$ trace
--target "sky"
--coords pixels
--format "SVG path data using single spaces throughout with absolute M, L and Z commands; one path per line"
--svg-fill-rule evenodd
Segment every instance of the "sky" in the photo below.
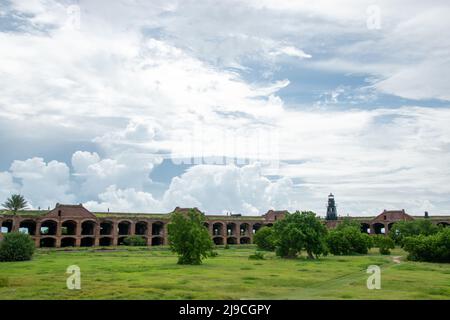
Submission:
M 92 211 L 137 212 L 168 212 L 177 207 L 197 207 L 208 214 L 240 213 L 244 215 L 261 215 L 270 209 L 311 210 L 323 217 L 329 192 L 335 194 L 339 215 L 372 216 L 384 210 L 404 209 L 410 214 L 421 215 L 427 210 L 431 215 L 450 214 L 450 22 L 449 1 L 389 0 L 313 0 L 146 1 L 66 0 L 0 0 L 0 202 L 14 193 L 24 194 L 31 208 L 47 209 L 58 203 L 82 203 Z

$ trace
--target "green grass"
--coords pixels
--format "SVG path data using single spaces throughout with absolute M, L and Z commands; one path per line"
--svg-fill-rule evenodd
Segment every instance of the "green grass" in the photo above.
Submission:
M 265 253 L 265 260 L 250 260 L 248 257 L 255 252 L 255 247 L 218 249 L 219 255 L 204 261 L 202 266 L 181 266 L 176 264 L 177 257 L 164 248 L 153 249 L 141 248 L 120 248 L 116 250 L 38 250 L 32 261 L 0 263 L 0 299 L 450 299 L 450 265 L 412 262 L 405 261 L 405 253 L 398 249 L 394 250 L 392 256 L 380 256 L 374 249 L 370 254 L 362 256 L 328 256 L 314 262 L 303 257 L 296 259 L 279 259 L 271 253 Z M 382 290 L 367 290 L 366 285 L 367 276 L 366 267 L 373 264 L 380 265 L 382 272 Z M 73 263 L 81 268 L 81 290 L 67 290 L 65 269 Z M 402 256 L 400 265 L 391 260 L 393 255 Z

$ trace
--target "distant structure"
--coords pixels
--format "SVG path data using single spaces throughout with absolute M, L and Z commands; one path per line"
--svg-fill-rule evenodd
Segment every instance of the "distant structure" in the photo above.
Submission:
M 328 202 L 327 209 L 326 220 L 337 220 L 337 213 L 335 201 L 334 196 L 331 192 L 330 195 L 328 197 Z
M 428 219 L 429 217 L 429 215 L 428 211 L 425 211 L 424 218 Z
M 187 213 L 192 210 L 200 212 L 199 208 L 184 208 L 176 207 L 172 212 L 164 213 L 127 213 L 101 212 L 97 213 L 91 212 L 79 204 L 57 204 L 53 210 L 45 211 L 22 211 L 15 214 L 10 211 L 0 210 L 0 242 L 6 233 L 19 231 L 30 235 L 34 242 L 36 247 L 100 247 L 124 245 L 126 237 L 133 236 L 139 236 L 146 240 L 148 246 L 168 245 L 168 226 L 173 212 Z M 205 215 L 204 226 L 208 231 L 214 244 L 219 245 L 240 245 L 253 244 L 254 235 L 261 227 L 271 227 L 288 214 L 287 210 L 271 210 L 263 215 L 252 216 L 232 214 L 222 215 Z M 414 217 L 408 214 L 403 210 L 385 210 L 374 217 L 338 217 L 334 197 L 332 193 L 328 197 L 328 203 L 326 219 L 319 219 L 329 230 L 335 228 L 346 219 L 350 219 L 360 225 L 361 232 L 371 235 L 388 235 L 394 224 L 399 221 L 411 221 L 417 219 L 425 219 L 423 214 Z M 446 227 L 450 227 L 450 216 L 446 216 L 431 214 L 427 219 L 434 224 Z

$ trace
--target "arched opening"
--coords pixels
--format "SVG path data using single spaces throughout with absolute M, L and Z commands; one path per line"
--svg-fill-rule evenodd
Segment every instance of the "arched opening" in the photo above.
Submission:
M 248 223 L 244 223 L 240 225 L 240 236 L 244 236 L 249 235 L 249 225 Z
M 234 237 L 228 237 L 227 240 L 227 244 L 229 244 L 233 245 L 237 244 L 237 239 Z
M 221 237 L 214 237 L 213 240 L 214 244 L 217 245 L 223 245 L 224 243 L 223 238 Z
M 163 245 L 164 242 L 162 237 L 153 237 L 152 240 L 151 245 L 154 246 L 158 246 Z
M 80 246 L 83 247 L 90 247 L 94 246 L 95 242 L 95 239 L 92 237 L 85 237 L 81 239 L 81 241 Z
M 20 223 L 19 231 L 26 234 L 33 236 L 36 234 L 36 222 L 32 220 L 25 220 L 21 222 Z
M 112 234 L 113 224 L 111 221 L 104 221 L 100 223 L 100 235 L 110 235 Z
M 96 223 L 93 221 L 87 220 L 89 221 L 84 221 L 81 226 L 81 235 L 94 235 L 95 231 L 95 229 Z
M 66 237 L 61 239 L 61 247 L 75 247 L 76 245 L 76 239 L 71 237 Z
M 119 237 L 118 239 L 118 243 L 119 247 L 120 245 L 124 245 L 125 244 L 124 241 L 126 237 L 127 236 L 121 236 L 123 237 Z
M 108 237 L 101 237 L 99 240 L 99 245 L 102 246 L 111 246 L 112 244 L 112 238 Z
M 439 226 L 444 227 L 444 228 L 449 226 L 450 224 L 446 222 L 440 222 L 436 224 Z
M 272 227 L 273 225 L 273 223 L 269 223 L 265 225 L 268 227 Z
M 253 224 L 252 231 L 254 235 L 262 226 L 260 223 L 254 223 L 256 224 Z
M 370 234 L 370 225 L 367 223 L 361 223 L 361 232 L 364 233 Z
M 137 222 L 135 226 L 135 234 L 138 235 L 145 235 L 147 231 L 147 223 L 142 221 L 141 222 Z
M 131 225 L 129 221 L 121 221 L 118 225 L 118 234 L 121 235 L 129 235 L 130 233 L 130 227 Z
M 374 224 L 373 225 L 374 233 L 377 234 L 383 234 L 383 236 L 386 232 L 384 224 L 380 223 L 376 223 Z
M 11 220 L 6 220 L 2 222 L 1 228 L 1 232 L 4 233 L 10 233 L 12 231 L 13 225 L 13 221 Z
M 388 230 L 386 231 L 390 232 L 394 224 L 395 223 L 389 223 L 388 226 Z
M 61 226 L 61 234 L 64 235 L 76 235 L 77 222 L 70 220 L 66 220 L 68 221 L 64 221 Z
M 152 235 L 162 235 L 163 233 L 164 224 L 161 222 L 157 221 L 157 222 L 152 223 Z M 153 241 L 152 242 L 153 244 Z
M 57 224 L 55 221 L 51 220 L 47 220 L 41 223 L 40 234 L 43 235 L 56 235 L 57 229 Z
M 236 235 L 236 224 L 234 223 L 228 223 L 227 226 L 227 236 L 231 236 Z
M 219 236 L 223 234 L 223 224 L 221 223 L 214 223 L 213 226 L 213 235 L 215 236 Z
M 13 221 L 11 220 L 6 220 L 2 222 L 1 232 L 4 233 L 10 233 L 12 229 L 13 223 Z
M 251 244 L 251 239 L 248 237 L 241 237 L 240 240 L 240 244 Z
M 41 248 L 50 247 L 55 247 L 56 245 L 56 240 L 53 238 L 42 238 L 40 241 L 40 246 Z

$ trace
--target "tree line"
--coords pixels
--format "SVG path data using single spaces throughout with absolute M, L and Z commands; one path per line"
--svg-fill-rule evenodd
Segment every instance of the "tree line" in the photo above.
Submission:
M 313 259 L 330 253 L 336 255 L 367 254 L 369 249 L 374 247 L 379 249 L 380 254 L 390 254 L 390 250 L 398 245 L 408 252 L 408 260 L 435 262 L 450 262 L 450 228 L 434 225 L 431 221 L 426 219 L 409 221 L 401 221 L 394 224 L 388 236 L 382 235 L 371 235 L 361 232 L 360 223 L 345 218 L 336 228 L 329 231 L 315 214 L 311 212 L 295 212 L 286 216 L 283 220 L 278 221 L 271 227 L 263 227 L 254 235 L 254 241 L 261 250 L 275 251 L 276 255 L 285 258 L 296 257 L 304 250 L 307 254 L 308 258 Z

